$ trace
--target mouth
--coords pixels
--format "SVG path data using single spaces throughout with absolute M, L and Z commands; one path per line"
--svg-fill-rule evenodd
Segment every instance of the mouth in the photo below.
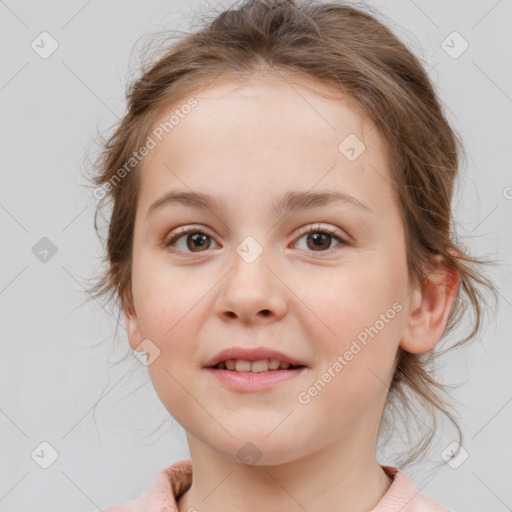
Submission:
M 255 373 L 261 373 L 281 371 L 284 370 L 289 371 L 307 367 L 304 365 L 295 365 L 288 362 L 277 359 L 264 359 L 253 361 L 238 359 L 228 359 L 219 362 L 216 364 L 211 366 L 207 366 L 207 368 L 215 370 L 225 370 L 234 372 Z
M 265 347 L 250 347 L 235 346 L 224 349 L 203 363 L 205 368 L 242 372 L 247 372 L 258 373 L 270 371 L 297 369 L 306 366 L 304 361 L 277 350 Z
M 204 369 L 214 378 L 214 382 L 220 383 L 224 388 L 238 392 L 269 392 L 279 384 L 285 385 L 285 382 L 290 382 L 307 372 L 308 366 L 304 364 L 304 360 L 300 360 L 283 352 L 267 347 L 252 347 L 235 346 L 225 349 L 215 355 L 204 363 Z
M 253 361 L 229 359 L 218 363 L 212 366 L 204 368 L 212 377 L 226 389 L 240 393 L 270 392 L 279 385 L 285 385 L 286 382 L 291 382 L 296 379 L 307 371 L 306 365 L 295 365 L 277 360 L 259 360 Z

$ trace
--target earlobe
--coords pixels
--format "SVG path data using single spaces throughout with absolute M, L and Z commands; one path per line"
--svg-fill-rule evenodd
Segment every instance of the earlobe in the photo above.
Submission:
M 410 309 L 409 317 L 399 345 L 409 353 L 424 353 L 432 350 L 442 337 L 445 330 L 449 314 L 457 296 L 460 276 L 457 270 L 442 263 L 437 257 L 438 263 L 434 271 L 427 276 L 427 281 L 422 289 L 414 289 L 410 295 Z
M 134 311 L 129 310 L 124 312 L 125 320 L 125 325 L 127 333 L 130 346 L 133 350 L 143 351 L 143 348 L 141 344 L 142 339 L 140 335 L 140 331 L 136 314 Z

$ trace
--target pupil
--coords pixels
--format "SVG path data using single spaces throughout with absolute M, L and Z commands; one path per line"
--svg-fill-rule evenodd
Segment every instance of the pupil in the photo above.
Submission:
M 201 248 L 202 246 L 207 237 L 207 235 L 200 233 L 192 233 L 188 238 L 188 240 L 192 240 L 192 244 L 187 244 L 189 249 L 193 250 L 195 248 Z
M 332 235 L 330 235 L 322 233 L 315 233 L 310 236 L 313 238 L 313 244 L 314 244 L 313 248 L 323 248 L 322 245 L 325 245 L 325 241 Z M 329 247 L 330 243 L 327 243 L 327 248 Z

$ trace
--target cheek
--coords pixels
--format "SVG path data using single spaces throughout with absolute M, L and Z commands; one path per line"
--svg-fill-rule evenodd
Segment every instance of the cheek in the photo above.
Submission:
M 304 328 L 316 345 L 316 350 L 320 357 L 319 370 L 320 375 L 332 368 L 331 372 L 335 373 L 337 382 L 347 379 L 354 394 L 358 394 L 358 387 L 368 380 L 377 381 L 371 370 L 385 381 L 387 373 L 392 364 L 398 345 L 403 322 L 403 306 L 400 301 L 399 286 L 385 259 L 368 258 L 365 264 L 360 258 L 360 265 L 334 269 L 328 280 L 322 283 L 317 280 L 302 282 L 302 287 L 298 294 L 315 314 L 308 310 L 303 323 Z M 338 361 L 338 355 L 343 357 L 343 369 L 337 373 L 332 366 Z
M 165 255 L 157 254 L 152 254 L 150 250 L 146 250 L 134 255 L 133 268 L 133 290 L 136 309 L 140 324 L 144 327 L 145 332 L 148 337 L 154 336 L 166 344 L 179 335 L 180 332 L 198 324 L 189 320 L 200 310 L 199 304 L 201 297 L 208 293 L 208 279 L 198 279 L 192 268 L 173 268 L 169 262 L 165 260 Z
M 357 334 L 358 331 L 379 318 L 379 314 L 390 308 L 398 296 L 396 292 L 396 281 L 383 259 L 379 260 L 376 253 L 356 256 L 357 263 L 349 262 L 338 267 L 309 274 L 305 272 L 301 274 L 294 287 L 294 291 L 304 304 L 300 307 L 307 309 L 307 318 L 317 318 L 318 331 L 329 338 L 342 340 Z
M 144 328 L 143 336 L 150 339 L 158 348 L 160 354 L 147 368 L 155 391 L 168 412 L 182 425 L 187 425 L 188 411 L 198 404 L 190 397 L 190 375 L 200 363 L 197 358 L 200 353 L 198 345 L 200 326 L 207 320 L 199 317 L 203 314 L 200 299 L 208 291 L 196 283 L 192 286 L 189 278 L 180 278 L 180 273 L 160 265 L 146 264 L 134 280 L 134 291 L 138 296 L 137 312 L 139 323 Z M 194 397 L 202 403 L 206 403 L 206 398 L 199 397 L 194 391 Z

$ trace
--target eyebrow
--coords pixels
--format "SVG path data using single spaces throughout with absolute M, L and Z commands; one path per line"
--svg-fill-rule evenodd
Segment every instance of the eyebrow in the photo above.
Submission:
M 349 206 L 370 214 L 374 214 L 368 204 L 361 200 L 353 196 L 346 193 L 329 190 L 316 192 L 306 191 L 289 191 L 282 196 L 274 199 L 272 203 L 273 212 L 278 215 L 287 212 L 327 205 L 337 202 L 342 202 Z M 146 218 L 152 213 L 166 205 L 175 204 L 181 204 L 185 206 L 200 209 L 207 209 L 219 211 L 225 211 L 226 207 L 226 203 L 214 196 L 205 193 L 180 190 L 171 190 L 151 204 L 146 214 Z

